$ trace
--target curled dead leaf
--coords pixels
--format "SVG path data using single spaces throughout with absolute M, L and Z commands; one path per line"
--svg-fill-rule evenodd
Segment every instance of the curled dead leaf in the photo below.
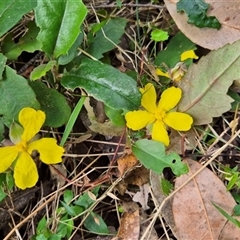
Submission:
M 122 157 L 117 160 L 118 168 L 120 175 L 121 176 L 122 176 L 129 170 L 138 164 L 138 160 L 136 158 L 133 154 L 128 154 L 130 155 L 126 155 Z

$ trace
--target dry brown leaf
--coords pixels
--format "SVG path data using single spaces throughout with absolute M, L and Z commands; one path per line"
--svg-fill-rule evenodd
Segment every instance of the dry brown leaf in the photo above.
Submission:
M 123 195 L 125 192 L 128 186 L 128 184 L 139 186 L 139 187 L 149 182 L 149 170 L 144 167 L 145 166 L 140 166 L 142 167 L 137 167 L 128 173 L 127 175 L 116 187 L 121 195 Z
M 135 185 L 139 186 L 139 187 L 145 184 L 149 181 L 149 170 L 147 169 L 143 166 L 136 166 L 139 162 L 136 157 L 132 154 L 127 154 L 117 160 L 119 174 L 117 175 L 120 177 L 124 177 L 123 179 L 116 187 L 120 194 L 123 195 L 125 192 L 128 186 L 128 184 Z
M 123 204 L 123 208 L 125 211 L 121 219 L 120 225 L 117 236 L 120 239 L 126 240 L 129 239 L 133 240 L 137 240 L 139 239 L 140 231 L 140 219 L 139 208 L 137 204 L 132 202 L 133 203 L 125 203 Z
M 139 187 L 143 185 L 149 181 L 149 170 L 147 169 L 143 166 L 139 167 L 138 167 L 132 171 L 127 176 L 124 180 L 129 184 L 139 186 Z
M 211 171 L 207 168 L 206 168 L 196 176 L 185 186 L 174 195 L 173 204 L 173 212 L 175 224 L 175 233 L 178 240 L 194 239 L 197 240 L 215 240 L 240 239 L 240 229 L 235 226 L 231 223 L 228 223 L 227 219 L 221 215 L 218 211 L 212 204 L 213 202 L 230 214 L 233 208 L 236 204 L 233 198 L 229 192 L 227 192 L 226 188 L 222 181 Z M 203 166 L 197 162 L 190 159 L 186 159 L 183 161 L 189 165 L 189 173 L 181 176 L 176 179 L 175 188 L 176 189 L 187 181 L 190 177 L 194 173 L 200 169 Z
M 232 1 L 223 1 L 209 0 L 205 0 L 205 2 L 210 4 L 208 12 L 207 11 L 208 16 L 214 16 L 218 19 L 222 26 L 220 30 L 208 28 L 199 28 L 187 23 L 187 15 L 182 13 L 178 13 L 176 7 L 177 0 L 164 0 L 164 1 L 169 12 L 176 23 L 179 29 L 190 39 L 195 43 L 203 47 L 211 50 L 220 48 L 225 45 L 229 43 L 230 44 L 240 39 L 240 16 L 239 12 L 240 6 L 240 0 Z
M 150 191 L 150 188 L 148 183 L 141 186 L 140 187 L 140 191 L 136 192 L 132 199 L 135 202 L 139 202 L 141 205 L 143 210 L 146 210 L 150 208 L 148 205 L 148 199 Z
M 131 155 L 127 155 L 122 157 L 117 160 L 118 168 L 120 175 L 121 176 L 123 176 L 126 172 L 132 168 L 137 164 L 138 164 L 138 160 L 136 158 L 133 154 L 129 154 Z

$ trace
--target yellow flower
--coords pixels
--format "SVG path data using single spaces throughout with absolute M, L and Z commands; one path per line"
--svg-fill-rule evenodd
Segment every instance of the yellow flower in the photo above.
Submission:
M 181 55 L 181 61 L 184 61 L 188 59 L 198 59 L 198 57 L 195 53 L 194 50 L 190 50 L 183 52 Z
M 45 113 L 39 110 L 37 111 L 31 108 L 26 107 L 22 109 L 19 114 L 19 121 L 22 125 L 23 129 L 20 139 L 17 143 L 14 141 L 15 145 L 0 148 L 0 173 L 5 172 L 13 163 L 14 177 L 16 186 L 22 189 L 33 187 L 37 183 L 38 179 L 38 173 L 36 165 L 34 161 L 31 157 L 31 153 L 35 150 L 39 152 L 41 161 L 47 164 L 54 164 L 59 163 L 63 160 L 61 158 L 64 151 L 63 147 L 58 146 L 54 138 L 44 138 L 37 140 L 32 139 L 40 130 L 45 121 Z
M 165 77 L 170 78 L 170 76 L 168 72 L 164 72 L 159 68 L 157 68 L 155 72 L 158 76 L 162 76 Z
M 194 50 L 189 50 L 184 52 L 183 52 L 180 57 L 180 62 L 177 63 L 174 68 L 169 69 L 167 72 L 163 72 L 161 69 L 157 68 L 155 71 L 155 73 L 159 76 L 161 76 L 169 78 L 174 81 L 180 81 L 183 77 L 185 74 L 187 70 L 185 65 L 184 62 L 185 60 L 190 59 L 198 59 L 198 57 L 195 53 Z
M 158 104 L 156 104 L 157 97 L 156 92 L 154 87 L 150 82 L 144 88 L 140 90 L 142 94 L 141 104 L 146 110 L 131 111 L 125 114 L 127 125 L 127 127 L 133 130 L 139 130 L 145 127 L 149 124 L 153 124 L 152 131 L 152 139 L 161 142 L 168 147 L 170 141 L 167 130 L 167 126 L 179 131 L 186 131 L 190 129 L 193 122 L 193 120 L 191 116 L 185 113 L 178 112 L 174 111 L 169 111 L 176 107 L 180 100 L 182 95 L 182 91 L 180 88 L 172 87 L 169 88 L 162 93 L 161 98 Z

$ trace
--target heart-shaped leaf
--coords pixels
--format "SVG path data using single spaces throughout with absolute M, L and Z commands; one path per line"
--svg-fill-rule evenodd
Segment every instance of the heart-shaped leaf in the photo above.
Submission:
M 172 169 L 173 173 L 179 176 L 188 172 L 188 170 L 187 165 L 181 162 L 181 158 L 178 154 L 174 153 L 171 153 L 166 155 L 164 145 L 160 142 L 154 141 L 152 140 L 142 139 L 135 142 L 136 143 L 132 146 L 132 150 L 134 154 L 139 160 L 146 168 L 150 169 L 156 173 L 160 174 L 162 173 L 164 168 L 169 167 Z

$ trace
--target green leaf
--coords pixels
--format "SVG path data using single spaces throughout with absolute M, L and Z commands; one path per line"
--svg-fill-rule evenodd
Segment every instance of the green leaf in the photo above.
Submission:
M 87 50 L 88 53 L 97 59 L 101 59 L 103 57 L 103 53 L 105 53 L 115 48 L 116 46 L 120 41 L 121 36 L 124 34 L 124 31 L 127 21 L 125 18 L 117 18 L 113 19 L 109 19 L 109 20 L 106 25 L 103 26 L 101 30 L 97 32 L 93 42 L 89 47 Z
M 240 203 L 240 195 L 236 193 L 232 193 L 232 195 L 234 199 L 237 203 Z
M 231 110 L 235 111 L 239 111 L 238 110 L 240 106 L 240 97 L 238 93 L 230 89 L 229 89 L 227 94 L 235 101 L 231 103 Z
M 120 109 L 129 111 L 139 108 L 140 104 L 141 95 L 138 89 L 134 80 L 125 74 L 121 72 L 115 68 L 109 65 L 104 64 L 100 62 L 89 59 L 84 59 L 82 63 L 78 69 L 74 69 L 68 73 L 65 74 L 61 80 L 62 85 L 66 88 L 73 90 L 76 88 L 81 87 L 85 89 L 87 93 L 93 96 L 97 99 L 101 101 L 106 105 L 114 109 Z
M 212 202 L 213 206 L 225 217 L 226 217 L 228 221 L 232 222 L 234 225 L 240 228 L 240 221 L 238 221 L 238 220 L 234 218 L 221 208 L 217 205 Z
M 77 38 L 80 32 L 80 27 L 86 16 L 87 10 L 85 6 L 81 0 L 77 1 L 67 0 L 52 1 L 46 0 L 38 1 L 38 5 L 35 11 L 36 23 L 40 28 L 40 32 L 38 36 L 38 40 L 42 43 L 42 50 L 56 58 L 62 54 L 66 54 Z
M 184 11 L 188 16 L 188 23 L 192 24 L 200 28 L 206 27 L 220 29 L 221 25 L 217 18 L 213 16 L 208 16 L 206 15 L 209 5 L 210 4 L 206 4 L 203 0 L 190 0 L 192 1 L 186 0 L 179 0 L 181 1 L 177 2 L 177 8 L 178 12 L 180 11 Z
M 22 36 L 16 44 L 12 39 L 12 34 L 8 34 L 6 38 L 4 38 L 2 45 L 2 51 L 7 58 L 12 60 L 16 60 L 23 51 L 29 52 L 33 53 L 34 51 L 39 50 L 41 49 L 41 45 L 39 41 L 36 38 L 38 34 L 39 30 L 39 29 L 35 24 L 35 22 L 29 22 L 27 26 L 28 30 L 26 34 L 23 37 Z
M 29 12 L 34 8 L 35 8 L 37 4 L 37 0 L 23 0 L 25 1 L 19 0 L 8 0 L 6 1 L 0 1 L 0 27 L 1 25 L 0 32 L 0 37 L 7 32 L 21 19 L 23 15 Z
M 60 93 L 57 90 L 48 88 L 44 83 L 38 81 L 34 81 L 29 83 L 30 85 L 34 91 L 39 102 L 41 106 L 41 110 L 45 112 L 46 114 L 46 120 L 44 124 L 46 126 L 55 127 L 55 128 L 59 127 L 63 125 L 67 122 L 69 118 L 71 113 L 71 109 L 68 104 L 64 96 Z
M 162 190 L 165 195 L 169 195 L 170 193 L 174 188 L 173 184 L 169 181 L 163 178 L 161 178 L 161 182 L 160 182 Z
M 48 240 L 47 236 L 46 238 L 44 234 L 39 234 L 41 235 L 36 236 L 36 240 Z
M 65 203 L 69 204 L 73 198 L 73 192 L 70 190 L 66 190 L 63 195 L 63 199 Z
M 72 130 L 75 123 L 82 108 L 86 97 L 84 96 L 82 96 L 78 101 L 78 102 L 75 106 L 69 118 L 64 130 L 60 144 L 60 146 L 64 146 L 64 145 L 68 138 Z
M 10 171 L 6 173 L 6 185 L 8 190 L 11 191 L 15 185 L 15 182 L 13 177 L 13 173 L 14 172 Z
M 88 209 L 95 201 L 94 199 L 90 198 L 90 196 L 89 192 L 88 192 L 84 193 L 84 194 L 80 196 L 78 200 L 74 202 L 74 204 L 84 207 L 86 209 Z M 92 195 L 93 193 L 96 197 L 100 188 L 100 186 L 99 186 L 97 187 L 95 187 L 92 191 Z
M 161 174 L 166 167 L 170 167 L 175 175 L 179 176 L 188 172 L 188 168 L 186 164 L 181 162 L 181 158 L 178 154 L 174 153 L 171 153 L 167 155 L 165 153 L 165 149 L 164 145 L 160 142 L 154 141 L 152 140 L 142 139 L 135 142 L 136 143 L 132 146 L 132 150 L 134 154 L 145 167 L 152 170 L 154 172 L 158 174 Z
M 69 219 L 68 215 L 65 215 L 64 217 L 60 219 L 60 223 L 57 228 L 57 235 L 59 235 L 62 237 L 59 239 L 64 239 L 62 238 L 67 237 L 68 240 L 72 232 L 74 225 L 74 223 L 72 219 Z
M 30 79 L 32 80 L 36 80 L 41 78 L 41 77 L 45 76 L 47 72 L 53 68 L 56 64 L 56 61 L 50 61 L 46 64 L 42 64 L 33 69 L 33 70 L 30 75 Z
M 122 6 L 122 0 L 116 0 L 116 3 L 117 7 L 121 8 Z
M 6 65 L 7 59 L 1 52 L 0 54 L 0 80 L 2 80 L 3 71 L 4 71 Z
M 85 210 L 83 207 L 79 206 L 74 206 L 73 204 L 72 209 L 75 213 L 75 216 L 79 215 L 81 213 Z
M 233 215 L 236 216 L 240 216 L 240 204 L 238 204 L 234 207 L 233 211 Z
M 3 136 L 5 129 L 4 128 L 4 124 L 2 120 L 2 118 L 0 118 L 0 141 L 1 143 L 4 138 L 4 134 Z
M 73 219 L 68 219 L 63 222 L 66 224 L 67 230 L 67 234 L 66 235 L 67 239 L 70 239 L 70 237 L 74 228 L 74 223 Z
M 25 107 L 32 107 L 36 109 L 39 109 L 40 105 L 36 98 L 36 96 L 34 92 L 30 86 L 28 84 L 27 80 L 19 75 L 17 75 L 15 71 L 9 67 L 7 65 L 6 67 L 5 73 L 3 78 L 4 79 L 0 81 L 0 112 L 3 116 L 3 121 L 5 125 L 9 127 L 11 124 L 13 119 L 17 120 L 18 118 L 18 114 L 21 109 Z
M 107 106 L 104 106 L 105 113 L 107 116 L 111 121 L 114 125 L 119 126 L 125 126 L 126 124 L 125 118 L 123 114 L 123 111 L 122 110 L 118 110 L 111 108 Z
M 47 239 L 50 240 L 62 240 L 62 235 L 60 234 L 53 234 Z
M 65 220 L 68 220 L 69 216 L 67 213 L 66 215 L 61 218 L 60 220 L 61 220 L 57 227 L 57 234 L 62 237 L 60 239 L 64 238 L 67 234 L 68 233 L 68 229 L 66 223 L 65 225 Z
M 81 196 L 80 196 L 78 200 L 74 202 L 74 204 L 82 207 L 86 210 L 87 209 L 96 201 L 92 199 L 89 196 L 88 192 L 87 192 L 85 193 Z
M 97 234 L 108 234 L 109 232 L 107 226 L 102 218 L 97 214 L 93 212 L 90 212 L 84 223 L 84 226 L 91 232 Z
M 81 43 L 82 43 L 84 35 L 81 33 L 80 33 L 74 43 L 69 50 L 65 55 L 61 55 L 58 59 L 58 64 L 61 65 L 65 65 L 72 61 L 76 55 L 77 54 L 77 50 Z
M 184 35 L 184 34 L 180 32 L 177 34 L 172 38 L 171 39 L 165 50 L 159 52 L 155 60 L 155 64 L 158 66 L 163 67 L 162 71 L 163 70 L 167 71 L 169 69 L 164 69 L 164 66 L 162 66 L 163 64 L 167 65 L 168 68 L 173 68 L 179 61 L 180 63 L 181 55 L 182 53 L 188 50 L 195 50 L 196 48 L 195 44 Z
M 47 227 L 47 220 L 44 216 L 39 222 L 37 226 L 37 234 L 39 234 L 43 232 Z
M 234 172 L 230 178 L 230 180 L 227 186 L 227 189 L 228 191 L 232 189 L 235 184 L 238 180 L 239 174 L 237 171 L 235 174 Z
M 240 48 L 240 40 L 230 45 L 227 45 L 220 49 L 212 51 L 206 56 L 202 57 L 198 62 L 198 64 L 192 64 L 189 68 L 187 73 L 178 85 L 183 91 L 182 98 L 178 106 L 178 111 L 185 112 L 189 114 L 193 117 L 195 125 L 201 125 L 211 123 L 213 117 L 218 117 L 229 110 L 233 101 L 227 94 L 228 89 L 234 80 L 240 78 L 240 74 L 239 70 L 236 66 L 240 65 L 240 52 L 235 50 Z
M 0 202 L 5 199 L 7 195 L 3 190 L 4 189 L 0 188 Z
M 164 41 L 168 39 L 169 37 L 168 32 L 165 31 L 160 29 L 154 29 L 151 33 L 151 40 L 155 41 L 156 42 Z
M 66 209 L 67 213 L 71 216 L 76 216 L 76 214 L 74 210 L 72 209 L 72 205 L 68 205 L 68 204 L 62 201 L 60 201 L 64 208 Z
M 92 43 L 94 40 L 94 35 L 106 25 L 108 21 L 107 19 L 104 20 L 100 22 L 94 23 L 91 27 L 90 33 L 92 33 L 88 35 L 88 42 L 89 46 L 91 42 Z
M 1 186 L 5 185 L 6 181 L 6 172 L 2 173 L 0 173 L 0 186 Z

